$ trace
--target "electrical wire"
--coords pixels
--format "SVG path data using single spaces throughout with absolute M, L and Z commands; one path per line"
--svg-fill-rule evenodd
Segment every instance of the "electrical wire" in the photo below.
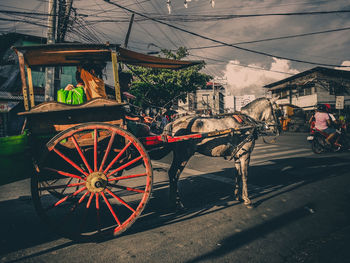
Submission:
M 159 25 L 156 25 L 156 26 L 159 30 L 167 39 L 174 47 L 177 47 L 177 45 L 163 30 Z M 156 6 L 154 6 L 154 5 L 151 1 L 150 3 L 152 6 L 156 11 L 158 10 Z M 144 11 L 146 10 L 140 5 Z M 138 2 L 138 0 L 134 0 L 137 2 Z
M 143 13 L 146 15 L 142 18 L 135 19 L 139 22 L 145 21 L 151 18 L 155 19 L 159 21 L 176 22 L 210 22 L 215 21 L 228 20 L 242 18 L 264 17 L 277 16 L 304 16 L 329 14 L 350 13 L 350 10 L 336 10 L 332 11 L 324 11 L 302 12 L 280 13 L 249 14 L 228 14 L 224 15 L 202 14 L 197 15 L 193 14 L 189 15 L 190 14 L 180 15 L 174 14 L 170 16 L 166 15 L 158 14 Z M 113 22 L 127 22 L 126 18 L 120 18 L 118 19 L 109 19 L 97 20 L 94 22 L 106 22 L 104 21 Z M 110 18 L 110 16 L 97 16 L 100 18 Z M 114 4 L 107 0 L 103 0 L 112 4 Z M 93 14 L 88 16 L 94 16 Z M 152 2 L 151 3 L 155 9 Z
M 321 31 L 306 33 L 293 35 L 278 37 L 264 39 L 248 41 L 232 43 L 232 45 L 248 44 L 255 43 L 270 41 L 285 39 L 300 37 L 314 35 L 328 33 L 333 32 L 337 32 L 341 31 L 350 30 L 350 26 L 345 28 L 332 29 L 330 30 Z M 219 44 L 221 45 L 202 46 L 195 47 L 191 47 L 187 48 L 188 50 L 203 49 L 220 47 L 224 47 L 227 45 Z
M 285 57 L 255 50 L 250 49 L 241 47 L 227 43 L 223 41 L 217 40 L 210 37 L 205 36 L 179 27 L 153 18 L 131 9 L 124 7 L 119 4 L 112 2 L 109 1 L 111 0 L 103 0 L 106 2 L 116 6 L 129 12 L 134 13 L 138 15 L 158 23 L 166 25 L 173 28 L 197 37 L 211 41 L 215 43 L 221 44 L 227 46 L 228 46 L 244 51 L 252 53 L 270 57 L 274 57 L 280 59 L 284 59 L 296 62 L 314 65 L 326 66 L 331 67 L 340 67 L 344 68 L 349 66 L 331 64 L 321 63 L 312 62 L 298 59 L 290 58 Z
M 236 6 L 230 6 L 230 8 L 242 10 L 254 10 L 269 9 L 269 10 L 273 8 L 289 6 L 298 5 L 309 5 L 318 7 L 323 3 L 327 3 L 331 2 L 328 0 L 320 1 L 316 1 L 312 0 L 311 2 L 300 1 L 293 1 L 293 3 L 283 3 L 279 4 L 275 2 L 271 4 L 267 3 L 266 5 L 256 4 L 255 2 L 253 6 L 246 7 Z M 201 1 L 203 2 L 197 2 L 195 6 L 201 8 L 209 6 L 207 5 L 209 4 L 205 1 Z M 221 11 L 227 12 L 227 7 L 221 8 L 220 9 L 218 5 L 216 6 L 215 7 L 215 12 L 217 12 L 217 13 Z
M 47 28 L 49 26 L 41 24 L 31 21 L 26 21 L 18 19 L 12 19 L 0 18 L 1 21 L 15 22 L 19 22 L 33 25 Z
M 230 60 L 230 64 L 233 65 L 242 67 L 251 68 L 253 69 L 266 71 L 278 73 L 292 75 L 296 75 L 293 73 L 285 72 L 281 71 L 271 70 L 259 67 L 252 66 L 244 64 L 242 64 L 232 63 Z M 206 57 L 196 55 L 192 55 L 192 53 L 190 56 L 206 59 L 217 62 L 220 62 L 227 63 L 227 61 L 217 59 Z

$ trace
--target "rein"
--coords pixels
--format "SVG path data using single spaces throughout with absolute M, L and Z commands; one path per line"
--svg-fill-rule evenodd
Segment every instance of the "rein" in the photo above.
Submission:
M 243 146 L 245 144 L 253 140 L 253 137 L 257 136 L 256 135 L 256 130 L 257 128 L 255 127 L 251 129 L 251 133 L 242 141 L 237 145 L 235 147 L 234 152 L 233 150 L 230 156 L 229 160 L 232 160 L 237 153 Z
M 270 99 L 268 99 L 270 108 L 271 108 L 271 110 L 275 124 L 267 124 L 267 126 L 271 126 L 276 128 L 277 126 L 277 130 L 275 131 L 277 136 L 278 134 L 279 136 L 279 131 L 278 127 L 280 127 L 278 120 L 278 119 L 273 108 L 273 107 L 272 103 Z

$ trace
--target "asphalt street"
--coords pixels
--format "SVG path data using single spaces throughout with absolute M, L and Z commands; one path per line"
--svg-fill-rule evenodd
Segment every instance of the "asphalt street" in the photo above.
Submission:
M 0 212 L 1 216 L 0 241 L 0 262 L 287 262 L 350 262 L 350 187 L 350 152 L 340 152 L 315 155 L 306 140 L 306 134 L 285 134 L 280 136 L 275 144 L 265 144 L 259 139 L 253 153 L 248 180 L 250 197 L 256 208 L 248 209 L 232 198 L 233 170 L 232 162 L 219 158 L 211 158 L 196 154 L 185 169 L 179 183 L 180 194 L 186 209 L 180 213 L 175 213 L 168 208 L 168 181 L 166 173 L 170 163 L 171 155 L 153 163 L 155 178 L 152 197 L 143 214 L 126 233 L 113 239 L 96 242 L 78 243 L 52 233 L 39 219 L 34 210 L 30 195 L 29 180 L 24 180 L 0 186 Z

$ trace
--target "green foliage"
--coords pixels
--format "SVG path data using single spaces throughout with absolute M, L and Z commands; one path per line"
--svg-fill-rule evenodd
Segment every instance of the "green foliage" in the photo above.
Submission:
M 134 77 L 134 81 L 131 86 L 130 91 L 136 98 L 136 104 L 141 107 L 146 107 L 152 105 L 160 107 L 170 107 L 172 103 L 168 103 L 173 100 L 181 99 L 185 101 L 187 93 L 195 91 L 198 87 L 205 87 L 207 81 L 211 80 L 211 76 L 198 72 L 206 65 L 204 63 L 179 70 L 158 69 L 141 67 L 130 67 Z M 181 47 L 174 53 L 168 50 L 162 50 L 163 55 L 167 58 L 176 59 L 181 59 L 187 56 L 188 52 L 186 48 Z

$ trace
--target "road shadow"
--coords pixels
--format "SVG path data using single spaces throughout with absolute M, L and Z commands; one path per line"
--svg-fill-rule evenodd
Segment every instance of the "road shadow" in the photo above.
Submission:
M 220 246 L 210 252 L 195 258 L 186 262 L 187 263 L 203 262 L 204 261 L 214 262 L 219 258 L 251 242 L 256 239 L 266 235 L 283 227 L 291 223 L 299 220 L 311 214 L 303 207 L 310 206 L 310 204 L 306 204 L 303 206 L 292 210 L 265 222 L 257 225 L 244 231 L 234 234 L 220 241 Z
M 153 229 L 162 226 L 181 222 L 212 213 L 235 206 L 242 206 L 243 204 L 233 200 L 231 184 L 205 178 L 205 176 L 191 176 L 180 180 L 179 185 L 180 194 L 184 204 L 187 209 L 177 213 L 169 209 L 168 194 L 169 189 L 167 180 L 155 182 L 152 196 L 143 214 L 124 235 L 135 234 Z M 348 172 L 350 168 L 350 164 L 346 158 L 340 157 L 318 156 L 316 157 L 290 158 L 274 160 L 269 164 L 250 167 L 248 180 L 250 196 L 257 206 L 274 197 L 311 183 Z M 50 231 L 40 220 L 36 214 L 31 200 L 29 196 L 0 202 L 0 211 L 4 211 L 1 220 L 3 226 L 7 226 L 0 229 L 0 255 L 2 255 L 54 241 L 62 238 Z M 257 226 L 255 230 L 247 230 L 246 232 L 237 234 L 223 242 L 231 243 L 235 240 L 243 240 L 250 241 L 258 236 L 255 232 L 273 231 L 279 225 L 281 226 L 288 223 L 288 215 L 293 221 L 304 215 L 304 211 L 296 209 L 289 214 L 282 215 L 269 223 L 272 227 Z M 62 240 L 63 244 L 57 245 L 57 241 L 51 248 L 44 249 L 32 255 L 26 256 L 25 259 L 51 252 L 74 244 L 76 243 Z M 232 178 L 234 168 L 228 168 L 211 174 L 220 177 Z M 227 247 L 223 247 L 198 259 L 210 258 L 223 253 L 228 249 L 233 250 L 235 246 Z M 105 242 L 110 239 L 104 239 L 97 242 Z M 244 211 L 249 213 L 248 209 Z
M 256 207 L 268 200 L 274 197 L 301 187 L 305 185 L 331 177 L 343 174 L 350 170 L 350 163 L 348 158 L 331 156 L 312 156 L 310 157 L 302 157 L 279 159 L 272 160 L 273 164 L 258 166 L 253 166 L 249 168 L 248 184 L 254 185 L 249 190 L 250 199 L 258 200 L 254 202 Z
M 17 251 L 59 239 L 60 237 L 50 231 L 46 225 L 42 223 L 38 216 L 37 216 L 30 196 L 22 196 L 18 198 L 0 202 L 1 220 L 1 225 L 4 226 L 0 228 L 0 256 L 16 251 Z
M 206 173 L 201 176 L 194 176 L 188 177 L 179 181 L 179 188 L 181 197 L 186 209 L 176 213 L 169 209 L 168 194 L 168 187 L 153 191 L 153 196 L 142 218 L 138 219 L 132 228 L 127 233 L 135 233 L 145 231 L 162 226 L 180 222 L 204 215 L 217 212 L 230 207 L 239 205 L 243 206 L 242 202 L 238 202 L 233 199 L 233 185 L 214 180 L 206 179 Z M 266 201 L 275 197 L 294 190 L 309 184 L 346 173 L 350 170 L 350 163 L 347 158 L 340 157 L 320 156 L 312 157 L 289 158 L 273 160 L 273 164 L 270 163 L 265 165 L 253 166 L 249 168 L 248 185 L 249 196 L 256 208 Z M 226 168 L 221 171 L 209 174 L 211 175 L 220 176 L 228 178 L 233 178 L 234 168 Z

